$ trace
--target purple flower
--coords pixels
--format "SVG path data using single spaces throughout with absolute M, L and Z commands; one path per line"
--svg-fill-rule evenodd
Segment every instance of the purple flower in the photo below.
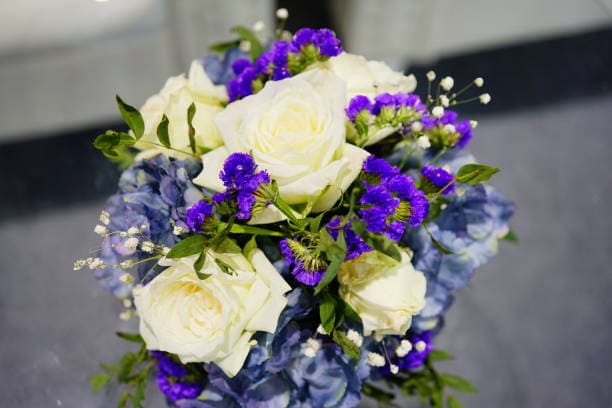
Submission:
M 244 59 L 239 59 L 235 61 L 232 65 L 232 71 L 233 71 L 235 75 L 241 75 L 244 71 L 245 69 L 254 67 L 253 66 L 253 64 L 247 59 L 242 58 Z
M 313 286 L 319 283 L 323 276 L 326 270 L 326 265 L 299 243 L 293 239 L 285 238 L 279 244 L 281 254 L 284 256 L 286 264 L 294 277 L 300 282 L 309 286 Z
M 413 109 L 420 112 L 425 112 L 426 108 L 425 104 L 423 103 L 418 95 L 407 93 L 398 93 L 394 95 L 396 107 L 404 107 Z
M 375 96 L 375 101 L 373 113 L 378 116 L 383 108 L 390 108 L 395 109 L 395 97 L 388 93 L 383 93 Z
M 187 209 L 186 216 L 186 224 L 190 227 L 192 231 L 198 231 L 205 220 L 207 218 L 211 216 L 214 210 L 214 205 L 202 200 Z
M 327 230 L 334 240 L 338 240 L 339 231 L 342 230 L 346 244 L 347 253 L 345 257 L 345 260 L 355 259 L 364 253 L 372 250 L 372 248 L 366 244 L 364 240 L 352 230 L 350 222 L 341 226 L 341 222 L 340 217 L 336 217 L 326 224 Z
M 365 110 L 371 113 L 373 109 L 373 105 L 368 97 L 361 95 L 357 95 L 351 99 L 348 106 L 345 111 L 350 121 L 354 122 L 356 118 L 359 113 Z
M 433 331 L 425 331 L 421 333 L 410 333 L 404 338 L 397 336 L 389 336 L 385 338 L 385 349 L 390 361 L 386 363 L 386 365 L 380 369 L 381 374 L 388 375 L 391 373 L 390 364 L 397 365 L 401 371 L 411 371 L 420 368 L 424 364 L 432 349 Z
M 324 28 L 316 31 L 314 35 L 314 45 L 318 47 L 321 55 L 328 57 L 333 57 L 339 55 L 343 50 L 340 40 L 336 37 L 334 32 L 329 29 Z
M 174 361 L 168 354 L 158 351 L 150 351 L 150 354 L 156 359 L 158 371 L 156 378 L 156 382 L 161 392 L 172 402 L 183 399 L 194 399 L 198 397 L 203 389 L 204 383 L 199 375 L 193 375 L 188 379 L 189 370 L 187 366 Z
M 298 50 L 302 47 L 307 45 L 313 42 L 313 39 L 315 31 L 311 28 L 302 28 L 297 31 L 294 35 L 292 41 L 293 46 Z
M 364 163 L 363 168 L 366 175 L 378 177 L 374 180 L 370 177 L 363 181 L 365 191 L 358 201 L 362 207 L 358 212 L 359 216 L 363 219 L 369 232 L 386 235 L 393 240 L 399 240 L 403 235 L 406 224 L 417 228 L 427 216 L 429 205 L 424 192 L 416 188 L 413 181 L 409 176 L 399 173 L 399 169 L 392 166 L 384 160 L 369 156 Z
M 426 113 L 421 119 L 423 126 L 424 134 L 428 136 L 432 145 L 438 149 L 455 147 L 462 148 L 466 147 L 472 137 L 472 128 L 469 120 L 458 120 L 458 115 L 455 111 L 449 110 L 445 110 L 444 114 L 440 118 L 436 118 Z
M 455 188 L 453 183 L 451 183 L 454 177 L 451 173 L 442 168 L 429 165 L 425 165 L 421 170 L 421 175 L 423 176 L 425 189 L 428 187 L 433 187 L 431 192 L 436 192 L 445 187 L 443 194 L 449 194 L 453 193 Z
M 257 171 L 257 166 L 250 154 L 237 152 L 232 154 L 225 160 L 223 168 L 219 176 L 227 190 L 222 193 L 218 193 L 213 196 L 213 200 L 218 203 L 232 201 L 236 201 L 238 209 L 235 216 L 240 220 L 247 220 L 251 218 L 255 207 L 259 198 L 264 199 L 263 195 L 260 191 L 260 186 L 270 183 L 270 177 L 266 171 Z M 268 206 L 268 201 L 263 204 Z

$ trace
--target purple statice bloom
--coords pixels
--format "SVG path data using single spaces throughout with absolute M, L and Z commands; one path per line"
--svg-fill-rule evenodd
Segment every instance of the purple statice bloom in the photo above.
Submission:
M 194 382 L 187 381 L 187 377 L 189 372 L 187 366 L 176 362 L 167 354 L 159 351 L 150 351 L 150 354 L 156 359 L 158 371 L 156 378 L 156 382 L 160 390 L 169 400 L 173 402 L 184 399 L 194 399 L 199 396 L 204 387 L 203 381 L 200 377 Z
M 395 102 L 395 106 L 399 108 L 403 106 L 404 107 L 412 109 L 419 112 L 425 112 L 426 106 L 421 100 L 419 96 L 415 94 L 405 93 L 398 93 L 394 95 Z
M 341 227 L 341 222 L 340 217 L 335 217 L 325 225 L 327 230 L 334 240 L 338 239 L 340 228 L 343 231 L 347 253 L 345 257 L 345 260 L 355 259 L 364 253 L 372 250 L 372 248 L 366 244 L 364 240 L 352 230 L 350 223 L 347 223 Z
M 187 209 L 186 216 L 186 222 L 192 231 L 198 231 L 201 227 L 204 221 L 213 214 L 214 209 L 214 205 L 202 200 Z
M 280 251 L 284 258 L 285 262 L 291 273 L 299 282 L 309 286 L 314 286 L 319 283 L 325 273 L 326 269 L 321 262 L 317 262 L 312 256 L 311 254 L 306 253 L 307 249 L 304 249 L 305 254 L 296 254 L 291 247 L 292 243 L 299 245 L 296 241 L 285 238 L 279 242 Z M 312 259 L 313 262 L 307 262 L 308 259 Z
M 374 107 L 372 113 L 376 115 L 380 114 L 382 109 L 387 108 L 395 109 L 396 105 L 396 101 L 393 95 L 386 93 L 382 93 L 375 97 Z
M 286 67 L 288 62 L 289 43 L 285 41 L 277 41 L 273 43 L 271 50 L 272 55 L 271 60 L 276 68 L 282 67 Z
M 297 30 L 293 37 L 292 42 L 293 47 L 299 50 L 301 48 L 309 44 L 313 43 L 313 39 L 315 34 L 315 30 L 311 28 L 304 28 Z
M 454 178 L 453 174 L 447 171 L 443 168 L 430 165 L 424 165 L 421 170 L 421 174 L 425 180 L 433 186 L 434 186 L 436 191 L 446 187 L 443 192 L 445 195 L 453 193 L 455 189 L 454 183 L 451 183 Z
M 399 174 L 399 169 L 391 165 L 387 160 L 371 155 L 366 158 L 363 164 L 363 171 L 369 174 L 375 175 L 381 178 L 388 178 Z
M 232 65 L 231 68 L 235 75 L 240 75 L 248 68 L 253 68 L 253 65 L 250 60 L 249 60 L 245 58 L 244 58 L 236 60 Z
M 333 57 L 339 55 L 343 50 L 340 40 L 336 37 L 334 31 L 324 28 L 318 30 L 314 33 L 314 37 L 313 44 L 318 48 L 321 55 L 327 57 Z
M 371 113 L 374 107 L 372 103 L 368 97 L 363 95 L 357 95 L 351 99 L 348 106 L 345 111 L 350 121 L 354 122 L 358 114 L 365 110 Z
M 440 118 L 436 118 L 425 113 L 421 119 L 426 135 L 428 130 L 431 130 L 435 128 L 444 128 L 445 125 L 451 125 L 455 128 L 455 132 L 460 135 L 454 146 L 459 148 L 463 148 L 467 146 L 472 137 L 472 128 L 469 120 L 458 120 L 458 113 L 451 110 L 445 110 L 444 114 Z
M 428 213 L 429 206 L 425 193 L 417 188 L 411 177 L 399 173 L 399 169 L 392 166 L 384 160 L 369 156 L 364 163 L 363 169 L 366 175 L 374 175 L 379 178 L 373 183 L 369 180 L 364 180 L 363 185 L 366 191 L 361 196 L 359 202 L 362 207 L 358 213 L 365 223 L 368 231 L 373 233 L 384 234 L 393 240 L 399 240 L 404 232 L 406 223 L 415 228 L 422 224 Z
M 469 142 L 472 138 L 472 127 L 469 120 L 461 120 L 463 121 L 458 121 L 455 125 L 456 130 L 461 136 L 457 143 L 457 147 L 461 148 L 465 148 Z
M 215 194 L 212 200 L 218 203 L 226 201 L 236 201 L 238 208 L 236 216 L 239 220 L 249 220 L 252 216 L 253 210 L 257 201 L 257 195 L 261 186 L 270 182 L 270 177 L 266 171 L 257 171 L 257 166 L 250 154 L 237 152 L 230 155 L 225 161 L 219 176 L 227 190 L 222 193 Z

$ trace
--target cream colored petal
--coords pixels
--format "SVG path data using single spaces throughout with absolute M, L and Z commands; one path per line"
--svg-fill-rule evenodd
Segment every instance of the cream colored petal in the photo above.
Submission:
M 225 146 L 222 146 L 212 151 L 207 153 L 202 156 L 203 168 L 202 172 L 193 180 L 194 184 L 199 185 L 208 189 L 219 192 L 224 191 L 225 188 L 219 176 L 219 174 L 223 167 L 224 162 L 230 154 Z
M 214 361 L 229 377 L 234 377 L 241 369 L 247 357 L 250 350 L 250 339 L 254 332 L 245 332 L 234 345 L 230 354 L 222 359 Z
M 273 292 L 280 293 L 285 293 L 291 290 L 291 286 L 287 283 L 261 250 L 259 249 L 253 249 L 247 256 L 254 267 L 257 275 L 263 279 Z

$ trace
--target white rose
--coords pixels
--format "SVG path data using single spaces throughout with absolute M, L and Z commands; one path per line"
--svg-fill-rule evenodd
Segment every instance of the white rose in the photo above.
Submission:
M 402 257 L 400 263 L 377 251 L 368 252 L 355 259 L 344 263 L 338 275 L 340 283 L 340 295 L 358 314 L 362 320 L 364 328 L 364 335 L 369 335 L 373 332 L 383 335 L 403 335 L 411 325 L 412 317 L 420 312 L 425 303 L 426 279 L 422 273 L 415 270 L 410 261 L 410 256 L 404 250 L 400 250 Z
M 290 204 L 313 203 L 312 211 L 318 212 L 330 209 L 359 174 L 363 162 L 368 155 L 366 151 L 345 142 L 345 117 L 346 89 L 343 81 L 327 70 L 312 70 L 288 79 L 268 82 L 260 92 L 231 104 L 215 118 L 224 146 L 202 156 L 204 170 L 193 182 L 214 191 L 223 191 L 224 187 L 218 176 L 225 160 L 232 152 L 250 152 L 261 169 L 265 169 L 278 184 L 281 197 Z M 284 217 L 272 206 L 268 206 L 263 212 L 252 219 L 251 224 L 281 221 Z
M 168 130 L 171 148 L 190 152 L 187 112 L 190 105 L 195 102 L 196 112 L 192 122 L 195 130 L 194 136 L 197 146 L 210 149 L 218 147 L 222 143 L 213 121 L 214 116 L 223 109 L 223 103 L 227 101 L 227 94 L 224 86 L 215 86 L 207 76 L 200 62 L 193 61 L 187 79 L 184 74 L 169 78 L 159 93 L 149 98 L 140 110 L 145 124 L 145 131 L 143 137 L 135 145 L 138 149 L 146 151 L 142 156 L 149 156 L 162 152 L 171 156 L 183 156 L 174 150 L 164 148 L 150 143 L 160 143 L 157 137 L 157 128 L 164 113 L 168 117 L 169 123 Z
M 400 72 L 394 71 L 383 62 L 368 60 L 362 56 L 343 52 L 339 56 L 333 57 L 326 63 L 331 71 L 342 79 L 347 82 L 347 88 L 348 100 L 356 95 L 363 95 L 373 98 L 377 95 L 385 92 L 393 94 L 398 92 L 409 93 L 414 91 L 416 87 L 416 80 L 413 74 L 407 76 Z
M 201 273 L 212 275 L 203 281 L 198 278 L 193 267 L 194 257 L 171 261 L 171 265 L 146 285 L 134 289 L 134 303 L 140 315 L 140 331 L 148 349 L 165 351 L 176 354 L 183 363 L 198 362 L 214 362 L 229 376 L 234 376 L 241 368 L 249 352 L 251 336 L 257 331 L 275 332 L 278 318 L 287 302 L 283 294 L 291 289 L 261 251 L 254 248 L 246 259 L 242 254 L 209 254 Z M 234 268 L 232 275 L 221 271 L 214 261 L 215 256 Z

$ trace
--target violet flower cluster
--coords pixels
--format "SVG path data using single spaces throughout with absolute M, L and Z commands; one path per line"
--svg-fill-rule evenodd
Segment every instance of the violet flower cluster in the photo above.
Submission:
M 233 62 L 232 69 L 235 76 L 227 85 L 230 102 L 258 92 L 267 80 L 278 81 L 297 74 L 316 61 L 324 61 L 329 58 L 339 55 L 343 50 L 340 41 L 330 29 L 319 29 L 303 28 L 296 32 L 291 41 L 276 41 L 271 44 L 270 49 L 262 54 L 253 62 L 247 59 L 238 59 Z

